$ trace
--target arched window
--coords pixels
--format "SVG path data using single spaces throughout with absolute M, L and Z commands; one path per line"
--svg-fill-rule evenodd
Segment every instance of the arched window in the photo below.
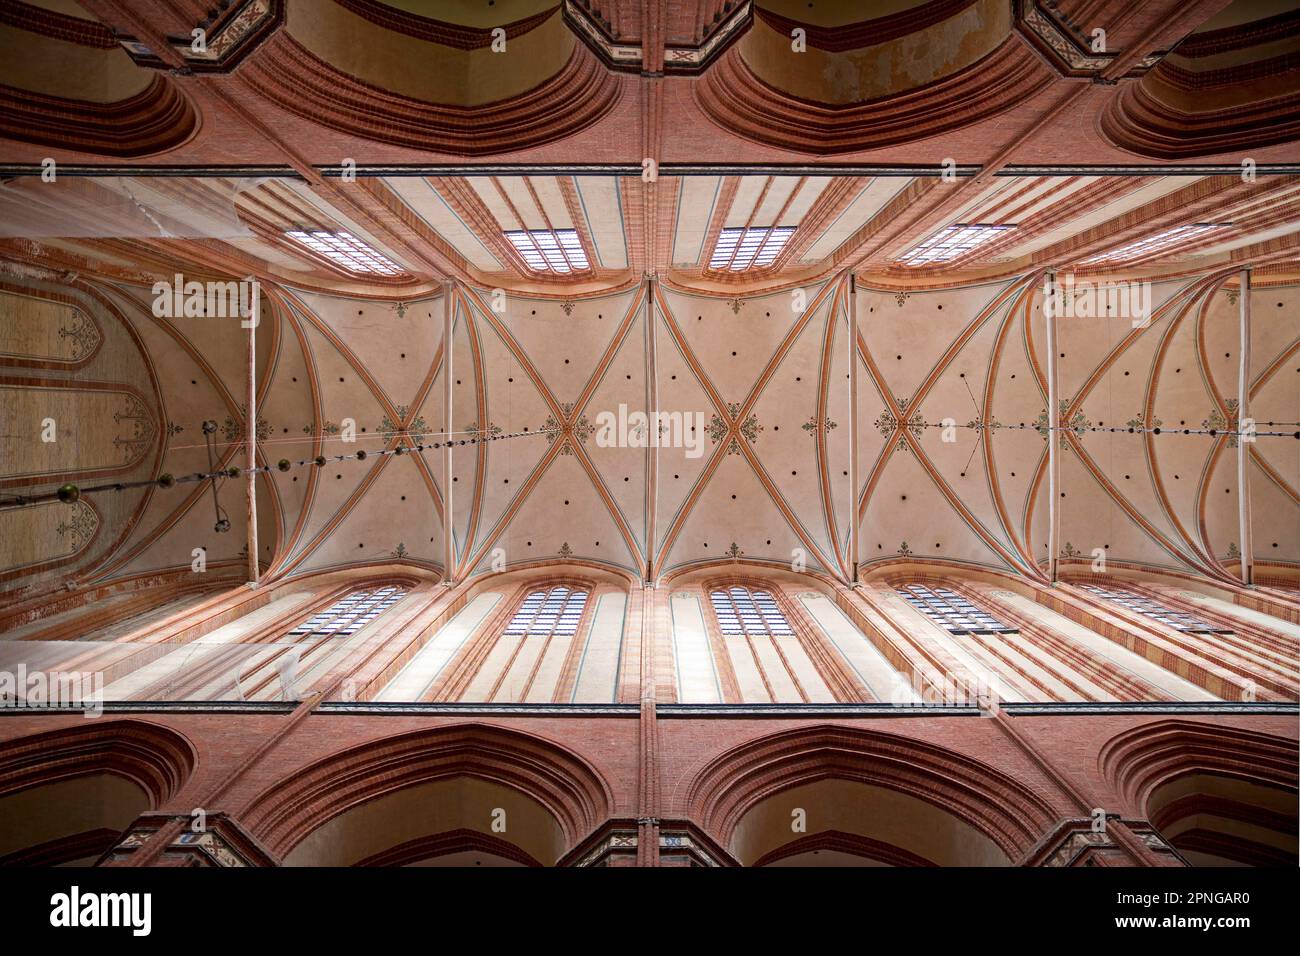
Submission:
M 374 620 L 408 593 L 406 588 L 394 584 L 378 587 L 361 589 L 351 592 L 326 609 L 319 612 L 289 631 L 285 637 L 298 639 L 311 636 L 322 638 L 349 636 Z
M 719 627 L 723 636 L 755 635 L 791 636 L 794 632 L 770 591 L 736 585 L 712 590 L 710 596 Z
M 1187 633 L 1212 633 L 1228 634 L 1233 633 L 1230 629 L 1217 627 L 1202 620 L 1191 614 L 1171 609 L 1138 593 L 1120 588 L 1106 588 L 1092 584 L 1084 583 L 1079 585 L 1081 589 L 1098 597 L 1141 615 L 1148 617 L 1176 630 Z
M 561 585 L 531 591 L 521 603 L 502 634 L 506 635 L 533 636 L 575 636 L 588 596 L 588 591 Z
M 1004 624 L 977 607 L 964 597 L 946 588 L 930 588 L 920 585 L 910 585 L 897 589 L 897 593 L 911 605 L 940 627 L 954 635 L 975 634 L 1018 634 L 1018 629 Z

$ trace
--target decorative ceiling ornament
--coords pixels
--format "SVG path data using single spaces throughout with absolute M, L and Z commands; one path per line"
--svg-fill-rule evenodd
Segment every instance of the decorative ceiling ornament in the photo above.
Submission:
M 73 308 L 67 322 L 59 327 L 57 336 L 70 342 L 74 360 L 92 354 L 98 347 L 102 339 L 97 327 L 81 310 Z
M 1144 430 L 1149 427 L 1152 428 L 1159 428 L 1163 426 L 1163 420 L 1157 417 L 1153 419 L 1149 426 L 1146 422 L 1144 413 L 1140 413 L 1135 416 L 1126 422 L 1126 426 L 1132 430 Z
M 611 22 L 603 17 L 600 7 L 589 0 L 564 0 L 564 19 L 573 31 L 596 56 L 612 70 L 647 75 L 641 41 L 625 41 L 615 36 Z M 753 21 L 753 9 L 750 0 L 743 0 L 733 9 L 720 15 L 706 27 L 704 37 L 696 44 L 673 44 L 665 47 L 661 74 L 678 75 L 692 75 L 700 73 L 717 57 L 749 29 Z
M 114 447 L 123 450 L 128 461 L 142 456 L 151 443 L 155 433 L 153 416 L 138 397 L 129 394 L 125 396 L 126 407 L 113 413 L 113 419 L 116 424 L 128 423 L 130 430 L 129 434 L 115 436 L 113 440 Z
M 284 19 L 284 3 L 280 0 L 246 0 L 197 22 L 190 34 L 184 37 L 167 36 L 168 45 L 186 62 L 185 72 L 200 73 L 229 73 L 251 53 L 280 28 Z M 156 69 L 171 68 L 150 47 L 132 36 L 120 36 L 116 37 L 128 55 L 139 66 Z
M 895 398 L 896 403 L 903 417 L 900 421 L 888 408 L 878 416 L 873 425 L 883 437 L 888 438 L 900 430 L 904 433 L 899 442 L 899 448 L 904 451 L 912 451 L 907 435 L 909 434 L 918 440 L 929 426 L 919 411 L 914 411 L 908 416 L 908 409 L 911 398 L 899 399 Z
M 982 432 L 984 429 L 995 430 L 1008 427 L 994 418 L 987 422 L 983 421 L 982 416 L 979 416 L 967 422 L 965 426 L 977 432 Z
M 501 427 L 489 421 L 486 427 L 481 429 L 478 423 L 474 422 L 466 426 L 463 430 L 472 438 L 476 440 L 480 440 L 498 435 L 503 431 Z
M 557 440 L 564 442 L 558 454 L 567 456 L 575 454 L 574 444 L 584 445 L 595 430 L 585 414 L 579 415 L 575 420 L 573 416 L 575 407 L 573 403 L 560 404 L 561 420 L 557 420 L 554 415 L 548 416 L 541 429 L 547 436 L 548 444 L 554 445 Z
M 1228 434 L 1228 448 L 1235 448 L 1238 444 L 1238 423 L 1237 418 L 1238 400 L 1234 398 L 1226 400 L 1225 404 L 1228 411 L 1228 417 L 1224 416 L 1218 408 L 1213 409 L 1209 416 L 1201 422 L 1201 428 Z
M 58 524 L 56 532 L 60 538 L 64 540 L 71 552 L 79 551 L 91 540 L 99 526 L 99 517 L 93 508 L 84 501 L 78 500 L 72 504 L 70 516 Z
M 1067 421 L 1065 417 L 1070 405 L 1070 399 L 1060 399 L 1059 404 L 1059 412 L 1055 428 L 1064 431 L 1070 431 L 1080 438 L 1093 426 L 1081 410 L 1076 410 Z M 1034 429 L 1038 432 L 1045 442 L 1048 438 L 1052 427 L 1049 423 L 1047 411 L 1043 408 L 1033 424 Z M 1068 443 L 1062 443 L 1061 448 L 1069 448 Z
M 571 558 L 574 552 L 566 540 L 562 544 L 558 552 L 559 556 L 566 559 Z
M 738 403 L 728 403 L 727 408 L 727 419 L 714 413 L 707 428 L 710 438 L 714 444 L 724 444 L 728 455 L 742 453 L 739 441 L 742 437 L 751 444 L 756 441 L 759 433 L 763 430 L 755 414 L 750 414 L 742 421 L 737 421 L 743 407 Z
M 820 420 L 813 416 L 800 427 L 812 437 L 819 431 L 827 432 L 838 427 L 837 423 L 827 417 Z
M 397 419 L 396 423 L 388 414 L 384 415 L 377 430 L 386 437 L 399 437 L 409 444 L 417 444 L 422 442 L 429 429 L 422 415 L 417 415 L 406 425 L 401 424 L 408 418 L 409 408 L 405 404 L 396 407 Z
M 1117 53 L 1105 49 L 1104 33 L 1099 37 L 1094 35 L 1084 36 L 1073 24 L 1067 23 L 1053 8 L 1051 3 L 1040 4 L 1035 0 L 1015 0 L 1015 28 L 1062 76 L 1075 77 L 1095 76 L 1115 62 Z M 1166 56 L 1166 50 L 1145 55 L 1125 76 L 1140 76 L 1152 68 Z M 1101 49 L 1093 49 L 1099 40 Z
M 910 548 L 905 540 L 900 543 L 901 544 L 896 553 L 905 557 L 911 557 L 914 553 Z
M 739 547 L 737 543 L 733 541 L 725 553 L 729 557 L 734 561 L 738 559 L 745 554 L 744 550 Z
M 228 443 L 242 442 L 244 439 L 247 415 L 247 403 L 242 403 L 239 407 L 239 416 L 238 420 L 228 414 L 222 427 L 223 435 Z M 258 441 L 264 441 L 270 437 L 271 427 L 268 421 L 259 414 L 256 423 L 256 437 Z

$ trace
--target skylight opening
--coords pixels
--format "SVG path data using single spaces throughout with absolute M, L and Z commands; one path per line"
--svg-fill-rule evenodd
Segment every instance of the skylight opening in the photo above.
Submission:
M 519 253 L 529 268 L 536 272 L 552 272 L 562 274 L 589 269 L 589 263 L 576 230 L 570 229 L 551 230 L 547 229 L 505 231 L 505 235 Z
M 1203 634 L 1232 634 L 1231 629 L 1217 627 L 1189 613 L 1169 608 L 1138 593 L 1119 588 L 1107 588 L 1083 582 L 1080 587 L 1102 599 L 1112 602 L 1134 612 L 1150 618 L 1181 632 Z
M 552 588 L 533 591 L 521 603 L 503 633 L 522 637 L 543 635 L 572 636 L 576 633 L 588 595 L 587 591 L 558 586 Z
M 739 586 L 723 589 L 715 589 L 709 595 L 721 633 L 725 636 L 761 635 L 776 636 L 793 636 L 793 630 L 771 594 L 767 591 Z
M 318 230 L 311 231 L 293 230 L 286 233 L 289 237 L 337 265 L 353 273 L 396 277 L 403 274 L 402 267 L 364 242 L 345 231 L 333 232 Z
M 958 223 L 948 226 L 919 243 L 896 259 L 897 263 L 911 267 L 917 267 L 935 263 L 950 262 L 987 243 L 1007 231 L 1014 229 L 1015 225 L 969 224 Z
M 908 603 L 940 627 L 954 635 L 999 634 L 1017 634 L 1019 629 L 1007 625 L 976 606 L 964 597 L 946 588 L 930 588 L 919 584 L 897 588 L 897 593 Z
M 751 268 L 762 268 L 772 264 L 796 229 L 791 226 L 749 228 L 724 228 L 717 239 L 709 267 L 714 270 L 741 271 Z
M 352 635 L 391 607 L 407 594 L 407 589 L 396 586 L 384 586 L 374 589 L 364 589 L 353 592 L 289 631 L 286 637 L 299 639 L 311 636 L 325 638 Z
M 1105 262 L 1124 262 L 1139 258 L 1168 247 L 1195 239 L 1208 232 L 1228 227 L 1231 223 L 1197 223 L 1177 227 L 1131 242 L 1116 249 L 1106 251 L 1079 261 L 1080 266 Z

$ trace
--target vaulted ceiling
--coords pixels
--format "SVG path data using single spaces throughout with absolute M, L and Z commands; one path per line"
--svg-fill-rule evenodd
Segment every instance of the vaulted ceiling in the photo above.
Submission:
M 566 557 L 653 579 L 726 557 L 808 567 L 842 581 L 890 562 L 927 559 L 1043 577 L 1047 559 L 1045 274 L 1151 282 L 1152 322 L 1136 329 L 1127 316 L 1059 320 L 1060 419 L 1081 426 L 1063 438 L 1059 557 L 1087 562 L 1098 547 L 1113 561 L 1224 578 L 1235 573 L 1239 485 L 1230 437 L 1173 433 L 1233 422 L 1237 392 L 1239 269 L 1251 266 L 1254 332 L 1248 385 L 1254 418 L 1292 432 L 1300 418 L 1300 177 L 1292 166 L 1300 17 L 1267 2 L 1165 4 L 933 2 L 886 4 L 864 21 L 857 4 L 564 2 L 420 3 L 230 3 L 52 1 L 0 4 L 0 39 L 85 68 L 53 73 L 25 55 L 1 68 L 0 92 L 12 106 L 0 134 L 0 302 L 18 330 L 0 349 L 3 382 L 28 388 L 92 381 L 139 396 L 150 454 L 55 470 L 65 479 L 106 469 L 124 480 L 208 469 L 200 421 L 218 421 L 218 463 L 242 465 L 246 334 L 235 321 L 153 314 L 154 282 L 256 276 L 266 298 L 257 340 L 258 454 L 262 465 L 479 435 L 520 436 L 455 448 L 448 474 L 432 450 L 258 476 L 259 563 L 269 578 L 362 563 L 412 562 L 459 575 Z M 10 557 L 15 576 L 75 567 L 82 580 L 111 580 L 189 566 L 194 547 L 233 569 L 245 540 L 241 481 L 218 490 L 233 533 L 217 533 L 207 484 L 131 492 L 85 521 L 75 546 L 50 523 L 44 552 Z M 1248 455 L 1256 562 L 1289 576 L 1300 563 L 1300 441 L 1262 437 Z M 598 424 L 621 409 L 689 415 L 700 448 L 607 447 Z M 393 264 L 386 273 L 358 272 L 294 236 L 348 233 Z M 907 264 L 907 253 L 961 223 L 988 229 L 954 258 Z M 573 234 L 551 267 L 519 236 Z M 770 229 L 751 268 L 736 249 L 746 231 Z M 45 354 L 78 336 L 93 358 Z M 1087 46 L 1092 23 L 1105 26 L 1108 53 Z M 207 30 L 206 57 L 177 39 Z M 797 28 L 809 45 L 796 61 L 786 51 Z M 14 472 L 5 486 L 39 491 L 39 482 Z M 350 418 L 359 443 L 341 441 Z
M 655 228 L 651 233 L 640 205 L 643 183 L 639 177 L 591 174 L 550 175 L 392 176 L 359 180 L 326 197 L 297 178 L 70 177 L 50 184 L 29 176 L 0 186 L 0 248 L 21 254 L 19 239 L 37 242 L 46 255 L 71 267 L 99 263 L 122 278 L 168 272 L 170 262 L 202 274 L 236 274 L 367 296 L 410 295 L 443 278 L 567 298 L 628 288 L 649 272 L 698 291 L 747 293 L 822 280 L 848 268 L 886 284 L 915 287 L 1011 277 L 1044 267 L 1070 268 L 1082 275 L 1123 273 L 1153 278 L 1295 257 L 1300 247 L 1300 176 L 1292 174 L 1226 175 L 1159 175 L 1002 175 L 981 186 L 940 176 L 764 174 L 665 176 L 655 186 Z M 322 258 L 288 235 L 301 230 L 349 231 L 401 266 L 394 276 L 362 275 Z M 588 267 L 557 272 L 532 268 L 506 234 L 528 230 L 574 231 Z M 1001 226 L 1000 235 L 951 261 L 915 266 L 898 261 L 912 248 L 956 222 Z M 713 267 L 714 251 L 724 231 L 775 227 L 793 230 L 769 264 L 739 270 L 732 259 Z M 1174 228 L 1206 223 L 1217 227 L 1123 259 L 1104 260 L 1105 254 Z M 346 190 L 363 194 L 381 213 L 361 208 Z

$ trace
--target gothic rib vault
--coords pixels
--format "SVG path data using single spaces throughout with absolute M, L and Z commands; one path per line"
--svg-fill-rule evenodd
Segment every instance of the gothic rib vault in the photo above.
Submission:
M 1295 708 L 1300 689 L 1300 172 L 1295 162 L 1300 14 L 1275 0 L 929 0 L 922 2 L 419 0 L 0 0 L 0 671 L 99 674 L 106 720 L 86 726 L 73 708 L 0 713 L 0 823 L 0 865 L 290 865 L 1277 865 L 1295 858 Z M 255 283 L 257 328 L 224 300 Z M 212 810 L 201 839 L 184 834 L 192 806 Z M 796 837 L 788 820 L 812 805 L 812 830 Z

